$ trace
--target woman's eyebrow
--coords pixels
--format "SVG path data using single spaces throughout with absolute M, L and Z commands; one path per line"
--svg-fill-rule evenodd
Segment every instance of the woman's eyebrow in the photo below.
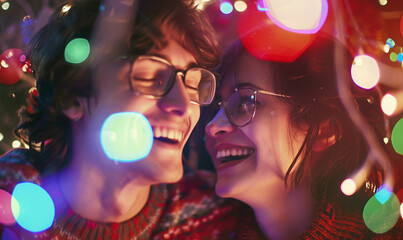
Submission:
M 236 88 L 243 88 L 247 87 L 251 88 L 255 90 L 262 90 L 263 88 L 252 83 L 246 82 L 241 82 L 243 83 L 238 83 L 236 84 Z

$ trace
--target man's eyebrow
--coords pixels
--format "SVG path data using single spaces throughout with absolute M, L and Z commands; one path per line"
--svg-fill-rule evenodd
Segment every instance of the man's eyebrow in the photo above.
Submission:
M 172 65 L 173 65 L 171 61 L 170 62 L 170 58 L 163 54 L 157 53 L 150 53 L 150 55 L 155 56 L 162 58 L 166 60 Z M 195 62 L 192 62 L 187 65 L 186 66 L 184 69 L 186 69 L 194 67 L 202 67 Z

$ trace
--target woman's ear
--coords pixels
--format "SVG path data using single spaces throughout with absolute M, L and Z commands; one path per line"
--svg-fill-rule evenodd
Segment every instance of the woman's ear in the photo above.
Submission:
M 64 110 L 62 110 L 63 114 L 73 121 L 77 121 L 83 117 L 85 110 L 85 102 L 83 98 L 77 98 L 77 99 L 73 105 L 68 108 Z
M 335 120 L 331 119 L 333 120 L 328 119 L 320 125 L 319 132 L 315 141 L 314 142 L 312 149 L 315 152 L 319 152 L 323 151 L 329 147 L 334 145 L 337 141 L 339 141 L 342 135 L 342 132 L 341 127 L 339 121 Z

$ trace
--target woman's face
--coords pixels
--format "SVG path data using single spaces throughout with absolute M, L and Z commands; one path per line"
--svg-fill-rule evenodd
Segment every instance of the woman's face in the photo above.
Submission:
M 221 108 L 214 118 L 206 127 L 206 146 L 211 156 L 218 175 L 216 191 L 221 197 L 233 197 L 247 202 L 257 198 L 260 194 L 264 194 L 265 198 L 272 196 L 274 198 L 285 191 L 284 177 L 291 163 L 302 144 L 305 134 L 301 131 L 297 131 L 291 124 L 289 119 L 290 105 L 281 101 L 280 97 L 273 96 L 260 93 L 256 93 L 256 111 L 254 117 L 247 125 L 240 128 L 230 123 L 223 107 Z M 217 94 L 217 98 L 221 101 L 226 101 L 234 92 L 236 88 L 251 88 L 255 90 L 260 89 L 273 92 L 272 82 L 274 76 L 269 62 L 260 61 L 248 54 L 243 54 L 227 73 Z

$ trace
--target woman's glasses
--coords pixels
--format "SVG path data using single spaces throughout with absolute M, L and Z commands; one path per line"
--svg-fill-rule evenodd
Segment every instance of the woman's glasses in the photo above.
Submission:
M 211 103 L 215 95 L 217 79 L 219 75 L 200 67 L 191 67 L 185 70 L 177 70 L 171 63 L 164 59 L 156 56 L 143 55 L 134 59 L 130 72 L 130 85 L 132 90 L 141 94 L 157 98 L 162 97 L 169 92 L 174 84 L 177 74 L 180 74 L 191 102 L 201 105 L 207 105 Z
M 234 93 L 230 96 L 228 98 L 226 101 L 218 103 L 219 106 L 223 105 L 227 117 L 230 123 L 238 127 L 242 127 L 248 124 L 252 120 L 255 115 L 256 111 L 256 94 L 259 93 L 274 96 L 286 98 L 293 98 L 290 96 L 284 95 L 271 92 L 263 90 L 255 90 L 251 88 L 244 88 L 238 89 L 236 88 Z

